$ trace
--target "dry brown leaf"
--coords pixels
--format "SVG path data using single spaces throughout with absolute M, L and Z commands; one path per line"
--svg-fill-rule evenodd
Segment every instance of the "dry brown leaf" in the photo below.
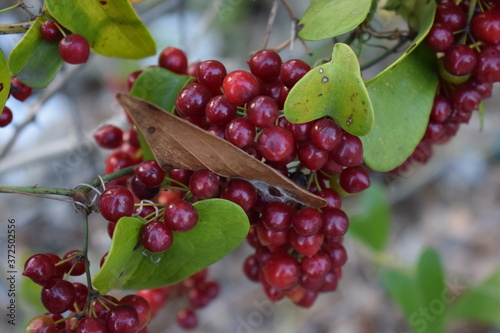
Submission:
M 174 168 L 194 170 L 207 169 L 223 177 L 235 178 L 239 177 L 249 180 L 261 190 L 275 187 L 292 199 L 309 206 L 318 208 L 326 205 L 326 200 L 304 189 L 269 166 L 254 158 L 230 143 L 178 117 L 171 114 L 144 100 L 124 94 L 118 92 L 117 99 L 143 134 L 159 164 L 164 168 Z

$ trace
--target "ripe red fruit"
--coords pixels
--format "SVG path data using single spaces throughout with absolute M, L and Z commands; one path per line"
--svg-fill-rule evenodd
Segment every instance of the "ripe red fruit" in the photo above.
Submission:
M 185 74 L 187 70 L 187 58 L 184 52 L 178 48 L 172 47 L 166 47 L 161 53 L 159 57 L 159 66 L 178 74 Z
M 497 44 L 500 40 L 500 11 L 496 8 L 492 8 L 494 9 L 487 10 L 474 16 L 471 22 L 471 30 L 474 35 L 480 40 L 486 43 L 493 44 Z
M 75 289 L 74 285 L 70 282 L 66 280 L 58 279 L 53 279 L 44 286 L 41 292 L 41 300 L 43 305 L 49 312 L 59 314 L 69 310 L 71 306 L 75 300 Z
M 245 211 L 249 211 L 255 204 L 257 200 L 257 193 L 255 187 L 250 183 L 244 180 L 240 179 L 231 179 L 221 193 L 221 198 L 231 201 L 241 206 Z
M 214 173 L 206 169 L 202 169 L 194 172 L 189 181 L 189 189 L 193 195 L 200 199 L 206 199 L 214 197 L 218 194 L 220 181 L 218 176 Z
M 63 260 L 64 260 L 68 258 L 72 258 L 71 260 L 67 261 L 70 267 L 71 272 L 70 275 L 74 276 L 78 276 L 83 274 L 84 272 L 85 274 L 85 265 L 81 250 L 72 250 L 68 252 L 63 256 Z
M 32 88 L 28 86 L 22 82 L 17 78 L 11 78 L 10 94 L 16 99 L 20 101 L 24 101 L 30 96 L 32 92 Z
M 197 224 L 198 220 L 198 213 L 196 209 L 189 203 L 187 201 L 178 199 L 171 202 L 165 207 L 164 215 L 164 219 L 165 223 L 171 230 L 179 232 L 185 232 L 191 230 Z
M 282 61 L 281 58 L 277 52 L 272 50 L 260 50 L 247 61 L 251 71 L 254 75 L 267 82 L 273 82 L 279 78 Z
M 177 324 L 181 327 L 185 329 L 191 329 L 195 328 L 198 324 L 198 321 L 197 316 L 195 311 L 190 309 L 188 309 L 178 310 L 176 318 Z
M 227 74 L 225 66 L 220 62 L 216 60 L 207 60 L 199 63 L 196 67 L 196 77 L 198 82 L 206 86 L 214 96 L 222 94 L 221 88 L 224 79 Z
M 299 283 L 300 267 L 296 259 L 287 253 L 274 253 L 267 261 L 262 268 L 265 280 L 272 286 L 282 290 L 286 290 L 295 286 Z
M 98 207 L 101 214 L 105 219 L 111 222 L 117 222 L 121 217 L 130 216 L 133 214 L 134 208 L 134 197 L 132 193 L 129 189 L 122 186 L 114 186 L 106 189 L 101 195 L 98 201 Z
M 257 78 L 250 72 L 241 70 L 237 70 L 230 73 L 224 78 L 222 87 L 225 94 L 227 98 L 232 104 L 239 105 L 243 105 L 249 102 L 254 97 L 258 96 L 260 87 Z
M 27 333 L 56 333 L 57 329 L 53 319 L 48 316 L 44 315 L 40 315 L 35 317 L 29 321 L 24 332 Z
M 155 220 L 150 222 L 143 226 L 141 233 L 141 244 L 149 251 L 154 253 L 158 253 L 166 251 L 172 244 L 173 240 L 173 236 L 172 232 L 169 227 L 164 224 L 163 222 Z
M 291 88 L 306 74 L 310 71 L 311 67 L 306 63 L 301 60 L 297 59 L 291 59 L 282 64 L 280 75 L 280 78 L 283 84 L 289 88 Z
M 341 186 L 346 192 L 351 193 L 358 193 L 366 189 L 370 186 L 370 178 L 368 172 L 363 168 L 359 166 L 355 166 L 353 167 L 349 167 L 344 169 L 341 173 L 339 177 L 339 182 Z
M 140 181 L 146 186 L 151 188 L 160 186 L 164 180 L 165 174 L 165 170 L 163 170 L 155 160 L 148 160 L 142 162 L 137 166 L 134 169 L 135 174 Z
M 138 314 L 139 322 L 139 330 L 147 326 L 151 319 L 151 312 L 150 305 L 144 297 L 137 295 L 130 294 L 125 296 L 120 300 L 120 304 L 125 304 L 132 305 L 136 310 Z
M 176 113 L 183 117 L 203 117 L 205 114 L 205 108 L 208 103 L 212 97 L 210 92 L 204 85 L 197 83 L 191 83 L 184 87 L 180 92 L 175 102 Z
M 257 145 L 260 152 L 266 159 L 270 161 L 277 162 L 287 159 L 295 150 L 295 145 L 293 137 L 291 133 L 287 130 L 279 126 L 274 125 L 264 129 L 260 134 L 257 141 Z
M 40 27 L 40 33 L 42 38 L 47 41 L 52 42 L 56 42 L 60 41 L 63 37 L 62 33 L 61 32 L 54 21 L 50 20 L 46 20 Z
M 92 317 L 85 317 L 79 321 L 75 331 L 75 333 L 106 333 L 107 329 L 104 321 L 101 319 L 96 318 Z
M 118 148 L 122 144 L 122 140 L 123 134 L 122 130 L 114 125 L 107 124 L 98 128 L 95 132 L 93 136 L 99 146 L 106 149 L 111 149 Z
M 65 37 L 60 41 L 59 46 L 59 52 L 62 59 L 66 62 L 70 64 L 81 64 L 87 62 L 90 54 L 90 46 L 87 40 L 84 36 L 77 34 L 70 34 Z
M 13 116 L 12 111 L 6 106 L 5 105 L 2 112 L 0 115 L 0 127 L 4 127 L 8 125 L 12 122 Z
M 57 276 L 57 272 L 56 267 L 54 262 L 50 257 L 45 254 L 35 254 L 28 258 L 25 263 L 24 270 L 22 275 L 29 277 L 32 281 L 38 284 L 43 286 Z
M 125 304 L 121 304 L 110 310 L 106 318 L 105 323 L 109 333 L 136 333 L 139 329 L 139 320 L 138 315 L 136 310 L 133 306 Z

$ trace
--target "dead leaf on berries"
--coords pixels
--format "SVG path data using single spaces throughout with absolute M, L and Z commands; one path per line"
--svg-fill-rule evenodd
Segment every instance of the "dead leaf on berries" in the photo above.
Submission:
M 326 205 L 326 201 L 304 189 L 272 168 L 254 158 L 230 143 L 180 118 L 175 116 L 144 100 L 120 93 L 116 98 L 143 134 L 159 164 L 164 168 L 174 168 L 194 170 L 201 169 L 207 169 L 221 176 L 231 178 L 243 178 L 249 180 L 260 189 L 273 187 L 281 191 L 282 196 L 291 198 L 306 205 L 319 208 Z

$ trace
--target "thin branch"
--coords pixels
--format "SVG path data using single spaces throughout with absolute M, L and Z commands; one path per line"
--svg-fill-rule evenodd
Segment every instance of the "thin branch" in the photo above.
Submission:
M 269 16 L 266 28 L 266 33 L 264 39 L 263 44 L 261 49 L 266 49 L 270 37 L 277 13 L 279 4 L 278 0 L 274 0 L 273 3 Z
M 290 41 L 291 47 L 293 50 L 293 39 L 298 38 L 303 46 L 308 55 L 312 55 L 313 53 L 312 52 L 305 42 L 305 41 L 300 38 L 297 33 L 297 23 L 299 20 L 296 16 L 292 9 L 287 0 L 280 0 L 286 9 L 289 15 L 291 22 L 291 32 L 292 30 Z
M 3 159 L 8 153 L 16 141 L 21 132 L 32 122 L 35 120 L 36 116 L 45 102 L 62 87 L 69 79 L 80 67 L 76 66 L 71 68 L 66 72 L 58 80 L 54 82 L 50 85 L 48 87 L 33 105 L 31 106 L 29 114 L 25 120 L 20 124 L 16 128 L 15 132 L 6 144 L 0 154 L 0 159 Z
M 13 10 L 20 7 L 24 4 L 23 1 L 24 0 L 18 0 L 17 4 L 14 5 L 0 10 L 0 14 Z
M 32 25 L 34 23 L 30 22 L 21 22 L 23 23 L 4 24 L 0 24 L 0 35 L 26 33 Z

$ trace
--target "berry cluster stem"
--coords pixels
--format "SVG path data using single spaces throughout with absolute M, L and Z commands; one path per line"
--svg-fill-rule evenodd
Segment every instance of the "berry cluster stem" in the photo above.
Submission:
M 34 23 L 30 22 L 21 22 L 23 23 L 2 24 L 0 24 L 0 35 L 11 34 L 26 33 L 32 25 Z M 0 14 L 1 13 L 5 10 L 0 10 Z

